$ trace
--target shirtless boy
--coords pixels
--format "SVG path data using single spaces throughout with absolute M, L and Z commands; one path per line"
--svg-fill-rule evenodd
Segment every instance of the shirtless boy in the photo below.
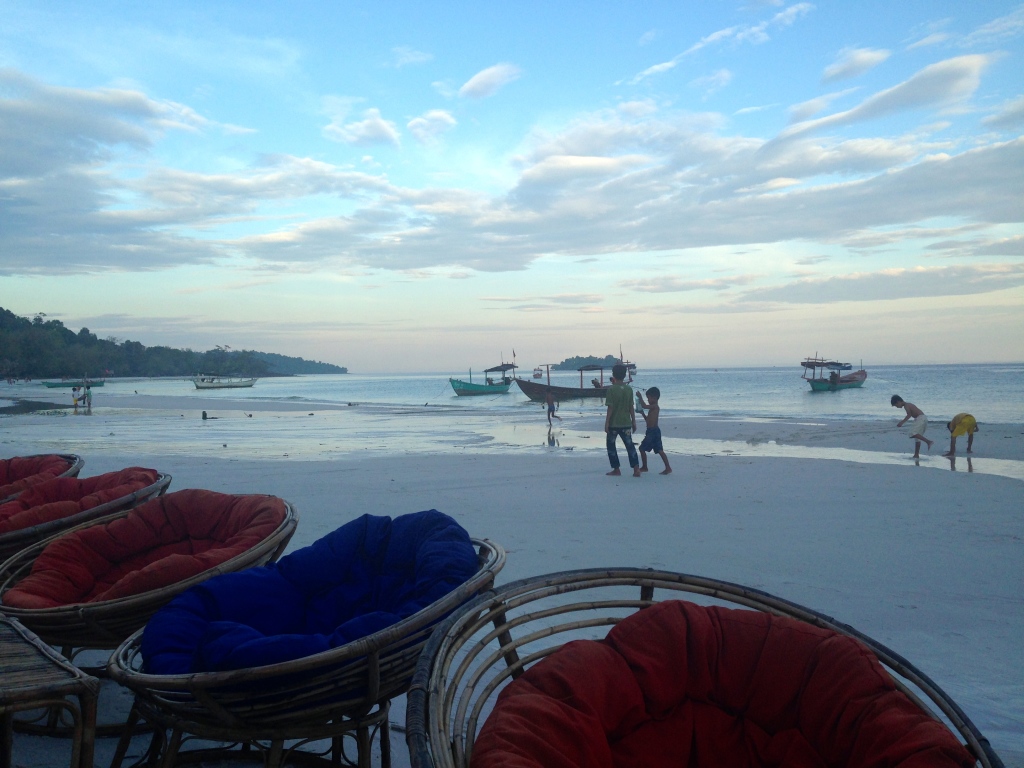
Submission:
M 896 424 L 900 427 L 913 417 L 914 421 L 911 427 L 911 438 L 916 440 L 913 458 L 920 459 L 920 448 L 921 442 L 927 443 L 929 451 L 933 443 L 924 436 L 927 426 L 927 418 L 921 409 L 915 405 L 905 401 L 899 395 L 893 395 L 891 399 L 891 406 L 899 408 L 905 408 L 906 416 Z
M 666 475 L 672 472 L 669 462 L 663 448 L 661 430 L 658 423 L 660 412 L 660 390 L 656 387 L 649 387 L 647 393 L 649 402 L 645 402 L 641 393 L 637 390 L 636 397 L 641 408 L 641 412 L 647 427 L 645 435 L 639 449 L 641 458 L 640 472 L 648 472 L 647 457 L 647 452 L 652 451 L 658 454 L 664 462 L 665 468 L 660 474 Z

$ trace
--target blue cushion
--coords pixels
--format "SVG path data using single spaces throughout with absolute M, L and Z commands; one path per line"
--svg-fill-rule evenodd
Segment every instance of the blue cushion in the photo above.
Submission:
M 339 647 L 393 624 L 432 604 L 469 579 L 478 569 L 477 555 L 466 531 L 450 517 L 434 509 L 393 518 L 365 514 L 306 547 L 265 566 L 214 577 L 181 594 L 151 618 L 142 636 L 142 652 L 146 673 L 177 674 L 247 668 L 291 660 Z

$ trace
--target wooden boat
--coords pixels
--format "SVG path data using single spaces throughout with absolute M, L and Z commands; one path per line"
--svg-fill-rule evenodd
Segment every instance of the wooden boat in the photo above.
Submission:
M 586 398 L 604 398 L 607 390 L 611 385 L 610 381 L 606 383 L 603 378 L 603 366 L 597 365 L 585 365 L 578 369 L 580 376 L 580 387 L 569 387 L 550 384 L 550 368 L 552 364 L 543 364 L 547 371 L 547 384 L 519 378 L 514 379 L 518 386 L 532 401 L 544 402 L 549 389 L 556 401 Z M 599 371 L 599 378 L 593 378 L 589 387 L 583 385 L 584 372 Z
M 852 364 L 832 361 L 815 356 L 807 358 L 801 363 L 804 369 L 802 378 L 809 383 L 812 391 L 833 391 L 862 386 L 867 377 L 866 371 L 862 368 L 849 374 L 844 374 L 840 372 L 852 370 Z
M 637 374 L 637 367 L 635 363 L 630 361 L 625 360 L 623 354 L 622 349 L 620 344 L 620 356 L 619 361 L 626 366 L 628 375 L 630 379 Z
M 95 387 L 100 387 L 104 386 L 105 380 L 93 380 L 87 379 L 82 379 L 54 381 L 46 381 L 42 382 L 45 387 L 50 388 L 61 388 L 82 387 L 86 386 Z
M 466 396 L 504 394 L 508 392 L 512 383 L 514 375 L 514 370 L 517 366 L 513 363 L 503 363 L 498 366 L 485 369 L 485 383 L 473 383 L 472 378 L 472 370 L 469 371 L 469 381 L 452 378 L 448 379 L 457 396 Z M 500 374 L 500 376 L 490 376 L 486 374 Z
M 532 377 L 535 379 L 539 379 L 543 377 L 543 370 L 539 367 L 535 367 L 533 370 Z
M 197 389 L 250 388 L 259 380 L 255 377 L 248 378 L 240 377 L 229 377 L 198 374 L 191 379 Z

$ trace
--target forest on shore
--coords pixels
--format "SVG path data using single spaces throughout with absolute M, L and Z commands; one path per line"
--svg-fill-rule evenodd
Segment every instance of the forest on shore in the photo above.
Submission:
M 87 377 L 97 378 L 109 376 L 133 377 L 190 376 L 200 372 L 213 375 L 265 376 L 324 373 L 348 373 L 346 368 L 327 363 L 250 350 L 233 350 L 224 345 L 204 352 L 160 346 L 147 347 L 138 342 L 113 338 L 100 339 L 86 327 L 75 333 L 58 320 L 47 320 L 41 315 L 29 320 L 0 307 L 0 378 Z
M 561 362 L 552 366 L 552 370 L 577 370 L 582 367 L 588 365 L 599 365 L 609 369 L 614 365 L 620 362 L 620 357 L 613 355 L 607 355 L 602 358 L 594 356 L 587 356 L 583 357 L 579 356 L 567 358 Z

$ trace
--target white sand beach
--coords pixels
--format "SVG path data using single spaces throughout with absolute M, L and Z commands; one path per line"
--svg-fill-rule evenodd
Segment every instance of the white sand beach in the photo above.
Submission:
M 0 418 L 0 456 L 57 451 L 80 453 L 86 461 L 83 477 L 138 464 L 173 474 L 171 491 L 195 486 L 227 492 L 276 494 L 294 503 L 302 516 L 290 550 L 307 544 L 362 513 L 397 515 L 434 507 L 456 518 L 472 535 L 494 539 L 509 551 L 499 582 L 566 569 L 616 565 L 657 567 L 744 583 L 820 610 L 867 633 L 909 659 L 953 696 L 1011 767 L 1024 764 L 1024 425 L 982 425 L 969 460 L 961 438 L 955 462 L 941 457 L 949 442 L 942 424 L 934 428 L 936 445 L 916 463 L 909 458 L 914 445 L 892 421 L 862 422 L 666 418 L 662 424 L 674 474 L 660 477 L 661 460 L 653 456 L 651 474 L 608 478 L 599 411 L 562 406 L 563 423 L 550 432 L 539 408 L 510 423 L 495 425 L 446 408 L 396 409 L 299 404 L 159 399 L 142 396 L 120 400 L 116 409 L 96 408 L 91 416 L 39 413 Z M 65 762 L 66 744 L 18 734 L 15 743 L 15 764 L 40 768 Z M 392 735 L 395 766 L 408 764 L 403 735 Z M 109 763 L 114 740 L 99 741 L 96 765 Z M 392 722 L 403 724 L 404 701 L 392 709 Z M 220 418 L 201 422 L 200 410 Z

